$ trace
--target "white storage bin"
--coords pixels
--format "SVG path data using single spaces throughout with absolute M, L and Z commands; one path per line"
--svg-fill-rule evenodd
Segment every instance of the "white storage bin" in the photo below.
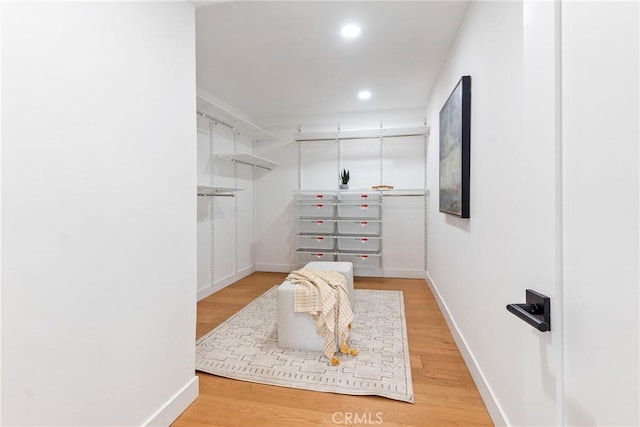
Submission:
M 335 248 L 335 236 L 323 235 L 296 235 L 297 243 L 297 248 L 302 249 L 312 249 L 327 250 L 331 250 Z
M 356 235 L 379 236 L 381 229 L 381 220 L 365 220 L 337 220 L 337 229 L 339 234 Z
M 326 261 L 331 262 L 336 261 L 336 257 L 335 253 L 331 252 L 310 251 L 296 250 L 297 257 L 300 262 L 306 263 L 314 261 Z
M 303 201 L 315 201 L 320 202 L 324 201 L 331 202 L 335 202 L 337 199 L 337 195 L 335 192 L 317 191 L 319 192 L 309 191 L 299 191 L 301 192 L 296 192 L 294 196 L 296 200 Z
M 381 202 L 381 196 L 379 192 L 364 192 L 350 191 L 348 192 L 341 192 L 339 195 L 339 199 L 345 201 L 368 202 Z
M 336 221 L 327 219 L 297 219 L 296 224 L 298 233 L 313 234 L 330 234 L 335 233 L 336 227 Z
M 351 262 L 355 268 L 381 268 L 381 258 L 380 254 L 372 254 L 357 252 L 359 253 L 337 253 L 338 261 L 347 262 Z
M 338 216 L 341 218 L 380 218 L 381 208 L 381 203 L 338 203 Z
M 317 202 L 319 203 L 299 203 L 296 205 L 296 209 L 298 217 L 303 218 L 331 218 L 335 216 L 335 203 Z
M 375 252 L 380 250 L 380 237 L 360 236 L 337 236 L 338 246 L 338 250 L 355 251 Z

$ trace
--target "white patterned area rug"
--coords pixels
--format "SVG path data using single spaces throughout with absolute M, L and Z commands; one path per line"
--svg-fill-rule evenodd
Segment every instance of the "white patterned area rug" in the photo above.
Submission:
M 196 342 L 196 370 L 225 377 L 258 383 L 325 392 L 356 395 L 375 395 L 406 402 L 414 402 L 403 298 L 402 291 L 356 290 L 354 316 L 349 341 L 350 346 L 359 350 L 359 356 L 340 355 L 340 365 L 331 367 L 327 358 L 321 353 L 277 348 L 277 312 L 276 288 L 275 286 Z

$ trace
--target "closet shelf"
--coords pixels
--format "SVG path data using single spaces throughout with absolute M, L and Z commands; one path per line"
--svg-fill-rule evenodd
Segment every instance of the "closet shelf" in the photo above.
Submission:
M 197 196 L 220 196 L 233 197 L 235 196 L 235 192 L 243 190 L 242 188 L 230 187 L 221 187 L 213 186 L 197 185 Z
M 327 255 L 350 255 L 360 257 L 381 257 L 382 253 L 380 250 L 376 251 L 361 251 L 343 250 L 333 249 L 329 250 L 325 249 L 304 249 L 300 248 L 302 249 L 297 249 L 293 252 L 300 254 L 310 254 L 314 255 L 318 254 Z
M 219 158 L 228 160 L 244 164 L 258 167 L 270 170 L 278 164 L 270 160 L 249 154 L 223 154 L 214 156 L 215 158 Z
M 379 190 L 380 194 L 384 197 L 392 197 L 413 196 L 422 196 L 429 195 L 429 190 L 419 189 L 394 189 L 390 190 Z
M 249 137 L 256 142 L 277 140 L 277 137 L 245 118 L 233 112 L 213 101 L 199 94 L 197 96 L 197 109 L 198 115 L 231 128 L 236 131 Z
M 421 196 L 429 195 L 429 190 L 421 189 L 396 189 L 384 190 L 362 189 L 350 189 L 348 190 L 300 190 L 294 191 L 294 194 L 299 201 L 307 202 L 318 201 L 336 202 L 338 198 L 342 199 L 345 195 L 371 194 L 378 194 L 384 197 Z M 344 201 L 354 201 L 350 199 Z
M 359 130 L 344 130 L 324 132 L 299 132 L 294 135 L 294 140 L 300 142 L 328 141 L 335 140 L 349 140 L 399 137 L 424 136 L 429 134 L 429 126 L 420 126 L 418 127 L 410 127 L 382 128 Z

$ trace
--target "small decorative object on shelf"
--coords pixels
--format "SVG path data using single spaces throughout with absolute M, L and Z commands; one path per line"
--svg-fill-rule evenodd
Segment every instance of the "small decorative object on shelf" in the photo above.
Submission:
M 374 190 L 390 190 L 394 189 L 394 186 L 390 185 L 377 185 L 370 187 Z
M 340 177 L 340 189 L 348 189 L 348 183 L 350 179 L 350 177 L 349 170 L 343 169 L 343 170 L 339 177 Z

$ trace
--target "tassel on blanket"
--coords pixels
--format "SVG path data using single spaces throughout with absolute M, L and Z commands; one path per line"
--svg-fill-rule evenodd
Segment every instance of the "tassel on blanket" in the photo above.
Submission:
M 357 349 L 353 348 L 349 348 L 349 347 L 346 342 L 341 345 L 340 351 L 345 354 L 352 356 L 356 356 L 360 353 L 359 352 Z
M 352 356 L 356 356 L 360 355 L 358 350 L 353 348 L 349 348 L 348 344 L 345 342 L 341 344 L 340 348 L 340 352 Z M 340 364 L 340 360 L 337 356 L 333 356 L 330 361 L 331 365 L 333 366 L 337 366 Z

